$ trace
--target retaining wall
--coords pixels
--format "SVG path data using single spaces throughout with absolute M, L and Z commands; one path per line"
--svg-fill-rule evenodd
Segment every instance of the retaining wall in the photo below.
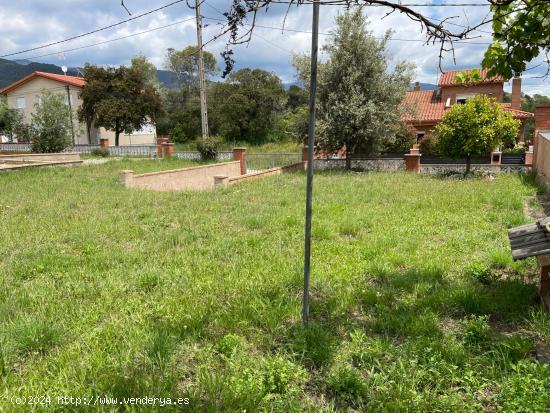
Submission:
M 237 176 L 233 177 L 227 177 L 227 183 L 224 182 L 223 176 L 218 176 L 217 179 L 220 185 L 224 186 L 231 185 L 244 181 L 248 181 L 270 176 L 280 175 L 286 173 L 298 171 L 303 171 L 305 167 L 305 162 L 301 162 L 283 167 L 277 167 L 265 170 L 244 175 Z
M 229 162 L 172 170 L 135 175 L 133 171 L 121 171 L 119 175 L 119 179 L 126 187 L 133 188 L 140 188 L 161 191 L 199 191 L 210 190 L 214 188 L 214 176 L 225 176 L 229 178 L 235 177 L 240 175 L 240 161 Z

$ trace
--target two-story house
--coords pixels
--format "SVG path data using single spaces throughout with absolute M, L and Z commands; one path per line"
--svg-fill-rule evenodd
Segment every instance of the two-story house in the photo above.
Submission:
M 492 77 L 487 77 L 487 71 L 479 68 L 480 81 L 464 84 L 456 81 L 457 73 L 462 72 L 467 72 L 471 70 L 460 70 L 443 72 L 439 77 L 437 90 L 421 90 L 418 81 L 415 85 L 414 90 L 407 92 L 403 104 L 407 112 L 404 120 L 410 125 L 416 135 L 417 142 L 420 142 L 425 135 L 434 129 L 437 124 L 441 121 L 444 114 L 452 105 L 464 103 L 470 98 L 479 94 L 483 94 L 492 97 L 503 106 L 504 110 L 512 113 L 515 118 L 521 121 L 521 127 L 519 139 L 523 139 L 524 125 L 526 120 L 534 116 L 531 112 L 521 111 L 521 78 L 513 78 L 512 83 L 512 90 L 511 103 L 503 103 L 504 91 L 504 79 L 498 76 Z
M 40 103 L 42 94 L 46 91 L 56 94 L 62 97 L 72 113 L 72 129 L 75 144 L 98 144 L 101 138 L 108 139 L 111 146 L 115 145 L 115 132 L 101 128 L 97 128 L 92 125 L 82 125 L 77 118 L 76 113 L 82 102 L 79 96 L 82 89 L 86 84 L 86 79 L 79 77 L 41 72 L 34 72 L 29 75 L 0 90 L 0 94 L 7 96 L 8 107 L 17 109 L 21 111 L 25 122 L 29 123 L 36 108 Z M 120 134 L 120 145 L 145 144 L 154 144 L 156 139 L 156 129 L 154 125 L 146 125 L 142 130 L 129 134 Z

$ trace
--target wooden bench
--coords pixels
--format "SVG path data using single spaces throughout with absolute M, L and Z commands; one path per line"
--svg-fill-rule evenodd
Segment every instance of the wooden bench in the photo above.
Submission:
M 510 229 L 508 232 L 513 260 L 519 260 L 536 256 L 541 267 L 540 276 L 541 278 L 539 291 L 543 305 L 550 311 L 550 216 L 533 223 Z

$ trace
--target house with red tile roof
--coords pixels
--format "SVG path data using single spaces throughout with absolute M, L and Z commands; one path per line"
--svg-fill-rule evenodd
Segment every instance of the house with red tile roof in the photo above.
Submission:
M 452 105 L 464 103 L 470 98 L 479 94 L 483 94 L 493 98 L 503 106 L 504 110 L 513 114 L 514 118 L 520 120 L 522 125 L 519 138 L 523 138 L 524 125 L 526 120 L 534 116 L 531 112 L 521 111 L 521 78 L 513 78 L 512 83 L 512 103 L 503 103 L 505 80 L 499 76 L 489 77 L 486 69 L 478 69 L 479 79 L 463 83 L 456 80 L 459 73 L 471 74 L 473 69 L 469 70 L 458 70 L 443 72 L 439 77 L 437 90 L 430 91 L 420 90 L 418 81 L 413 90 L 406 93 L 403 105 L 407 113 L 404 118 L 414 131 L 418 142 L 442 120 L 444 114 Z
M 0 90 L 0 94 L 6 96 L 9 107 L 20 110 L 26 122 L 30 122 L 36 106 L 40 104 L 42 94 L 46 91 L 62 96 L 65 102 L 73 111 L 72 123 L 73 121 L 74 144 L 98 144 L 100 139 L 109 139 L 110 146 L 115 144 L 115 132 L 101 128 L 97 128 L 93 125 L 83 125 L 77 120 L 76 112 L 81 105 L 80 92 L 86 85 L 86 78 L 42 72 L 34 72 Z M 156 129 L 154 125 L 146 125 L 142 130 L 129 134 L 120 135 L 120 145 L 141 144 L 154 144 L 156 139 Z

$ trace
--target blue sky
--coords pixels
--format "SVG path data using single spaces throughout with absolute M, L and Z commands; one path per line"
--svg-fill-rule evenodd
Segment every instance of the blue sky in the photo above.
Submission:
M 143 18 L 79 39 L 44 49 L 19 55 L 14 58 L 81 67 L 86 62 L 102 65 L 126 65 L 134 55 L 144 54 L 159 68 L 164 67 L 166 49 L 170 47 L 180 49 L 196 43 L 194 12 L 183 2 Z M 103 26 L 123 20 L 129 17 L 118 0 L 72 0 L 54 1 L 32 0 L 0 0 L 0 54 L 9 53 L 70 37 Z M 258 67 L 275 72 L 286 82 L 293 82 L 295 74 L 291 64 L 292 53 L 308 52 L 310 45 L 310 33 L 272 29 L 282 27 L 286 5 L 274 5 L 266 12 L 260 13 L 257 24 L 273 28 L 258 28 L 250 44 L 235 47 L 237 67 Z M 393 30 L 393 40 L 389 44 L 389 52 L 395 61 L 406 60 L 415 63 L 417 80 L 435 84 L 439 73 L 438 60 L 439 46 L 426 45 L 419 24 L 398 13 L 383 18 L 388 10 L 381 7 L 366 7 L 365 12 L 370 21 L 370 27 L 375 36 L 382 36 L 387 29 Z M 470 42 L 455 45 L 456 65 L 448 53 L 443 62 L 443 69 L 459 69 L 479 66 L 487 43 L 490 39 L 490 26 L 486 26 Z M 462 26 L 473 25 L 482 20 L 489 11 L 489 7 L 436 7 L 415 7 L 434 19 L 454 17 L 447 26 L 451 31 L 460 31 Z M 220 31 L 218 19 L 225 18 L 219 13 L 228 10 L 231 0 L 208 0 L 201 8 L 205 26 L 204 37 L 208 41 Z M 311 6 L 291 7 L 284 26 L 289 29 L 307 31 L 311 28 Z M 523 90 L 528 93 L 550 94 L 550 81 L 536 77 L 544 73 L 544 66 L 525 73 Z M 334 25 L 334 16 L 344 8 L 335 6 L 322 6 L 320 32 L 328 33 Z M 124 0 L 134 16 L 168 3 L 171 1 L 154 2 L 143 0 Z M 66 50 L 130 35 L 188 19 L 190 20 L 162 29 L 97 46 L 70 52 Z M 225 37 L 207 45 L 207 49 L 218 58 L 225 45 Z M 404 3 L 465 3 L 465 1 L 441 0 L 404 1 Z M 483 0 L 468 0 L 467 3 L 488 4 Z M 329 36 L 321 35 L 321 44 L 327 40 Z

